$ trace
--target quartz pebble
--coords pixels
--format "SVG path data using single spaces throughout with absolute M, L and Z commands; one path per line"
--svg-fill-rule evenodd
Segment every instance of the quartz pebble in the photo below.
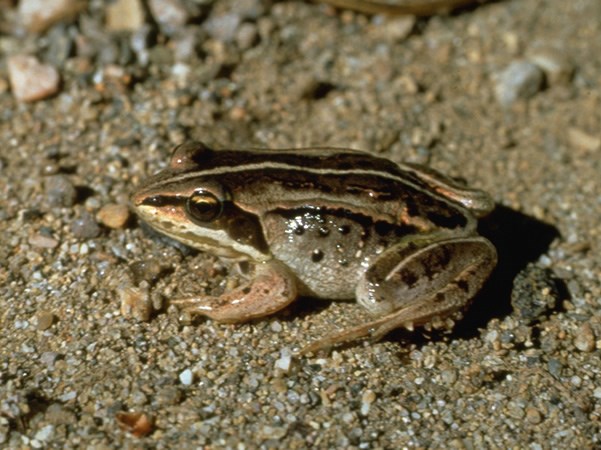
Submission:
M 193 374 L 191 370 L 190 369 L 186 369 L 179 374 L 179 379 L 182 384 L 188 386 L 192 384 L 193 378 Z
M 542 88 L 544 77 L 542 70 L 536 65 L 527 61 L 522 60 L 513 62 L 503 71 L 498 75 L 495 86 L 495 95 L 499 103 L 504 107 L 508 107 L 518 100 L 531 98 Z
M 54 94 L 58 91 L 60 78 L 57 70 L 52 66 L 40 63 L 35 57 L 23 55 L 13 55 L 8 60 L 8 72 L 13 94 L 18 101 L 31 102 L 46 98 Z

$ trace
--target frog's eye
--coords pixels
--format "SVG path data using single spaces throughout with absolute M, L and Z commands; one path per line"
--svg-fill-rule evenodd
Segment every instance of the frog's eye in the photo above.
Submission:
M 204 190 L 196 190 L 188 199 L 186 203 L 186 213 L 194 220 L 200 222 L 210 222 L 218 218 L 222 212 L 222 202 L 213 194 Z
M 170 167 L 180 171 L 197 168 L 197 164 L 202 164 L 209 160 L 213 152 L 202 142 L 192 141 L 180 145 L 175 148 L 172 153 L 170 163 Z

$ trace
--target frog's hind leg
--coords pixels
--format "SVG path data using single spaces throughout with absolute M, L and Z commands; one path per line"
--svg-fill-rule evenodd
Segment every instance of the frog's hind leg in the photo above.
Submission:
M 495 248 L 489 241 L 481 237 L 464 237 L 443 239 L 427 236 L 420 239 L 402 242 L 383 253 L 367 271 L 357 286 L 357 300 L 376 317 L 371 321 L 324 338 L 303 349 L 302 353 L 312 352 L 338 344 L 369 336 L 376 340 L 381 338 L 393 329 L 404 326 L 410 329 L 417 326 L 442 323 L 442 319 L 453 318 L 464 308 L 483 285 L 496 263 L 497 257 Z
M 270 262 L 255 265 L 254 278 L 237 288 L 218 296 L 197 296 L 189 298 L 171 300 L 170 303 L 180 306 L 183 310 L 192 314 L 203 315 L 220 322 L 229 323 L 239 323 L 270 315 L 282 309 L 296 299 L 297 295 L 296 280 L 287 268 L 277 262 Z

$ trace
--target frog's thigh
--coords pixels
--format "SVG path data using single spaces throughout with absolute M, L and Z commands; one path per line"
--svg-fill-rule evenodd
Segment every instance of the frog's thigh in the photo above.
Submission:
M 373 314 L 387 320 L 377 328 L 376 333 L 379 337 L 400 325 L 419 326 L 429 322 L 436 317 L 446 317 L 463 308 L 482 286 L 495 266 L 497 258 L 496 250 L 492 244 L 484 238 L 476 236 L 444 239 L 425 238 L 396 246 L 384 252 L 368 270 L 358 284 L 357 291 L 357 300 Z
M 174 300 L 170 302 L 182 306 L 184 310 L 193 314 L 200 314 L 221 322 L 230 323 L 243 322 L 272 314 L 283 308 L 293 301 L 297 296 L 296 282 L 293 276 L 285 267 L 278 263 L 273 262 L 256 265 L 254 278 L 248 282 L 233 290 L 226 292 L 220 296 L 203 296 Z

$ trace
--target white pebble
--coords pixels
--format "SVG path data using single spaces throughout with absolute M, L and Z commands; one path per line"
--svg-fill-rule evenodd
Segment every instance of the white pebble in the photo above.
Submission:
M 502 106 L 507 107 L 514 103 L 517 99 L 527 99 L 535 95 L 541 89 L 544 79 L 544 75 L 541 69 L 533 63 L 521 60 L 513 62 L 504 70 L 497 77 L 495 88 L 495 94 L 497 99 Z
M 193 378 L 193 374 L 191 370 L 190 369 L 186 369 L 179 374 L 179 379 L 182 384 L 188 386 L 192 384 Z
M 288 373 L 291 363 L 291 357 L 289 356 L 284 356 L 275 361 L 275 368 L 278 369 L 282 370 L 283 372 Z

